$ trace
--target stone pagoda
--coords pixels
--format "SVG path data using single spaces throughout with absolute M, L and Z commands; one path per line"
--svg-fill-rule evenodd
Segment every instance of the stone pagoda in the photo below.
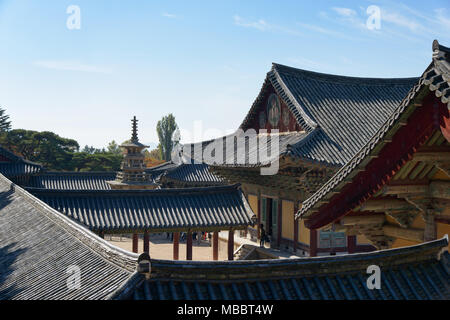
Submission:
M 145 172 L 145 165 L 144 161 L 145 157 L 141 150 L 149 147 L 139 142 L 137 134 L 137 123 L 138 121 L 134 115 L 132 122 L 132 136 L 130 141 L 120 145 L 124 151 L 124 157 L 119 172 L 117 172 L 116 179 L 112 181 L 108 181 L 112 189 L 128 190 L 145 189 L 155 189 L 158 185 L 154 183 L 149 174 Z

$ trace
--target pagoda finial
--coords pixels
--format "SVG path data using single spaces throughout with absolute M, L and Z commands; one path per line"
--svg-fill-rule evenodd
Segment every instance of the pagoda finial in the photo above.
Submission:
M 138 119 L 137 121 L 136 116 L 134 116 L 132 120 L 132 136 L 131 141 L 134 142 L 138 142 L 137 129 L 137 125 Z

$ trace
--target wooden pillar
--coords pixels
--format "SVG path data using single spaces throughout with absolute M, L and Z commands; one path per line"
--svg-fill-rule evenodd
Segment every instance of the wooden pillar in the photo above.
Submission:
M 355 253 L 356 251 L 356 236 L 354 235 L 350 235 L 352 236 L 347 236 L 347 250 L 349 254 L 351 253 Z
M 178 232 L 174 232 L 173 235 L 173 260 L 179 260 L 179 239 L 180 233 Z
M 310 232 L 310 257 L 314 257 L 317 256 L 317 230 L 315 229 L 311 229 Z
M 295 200 L 294 205 L 294 214 L 293 218 L 294 228 L 293 234 L 294 232 L 293 239 L 293 252 L 296 253 L 298 241 L 298 222 L 295 218 L 296 213 L 298 210 L 297 202 Z
M 423 215 L 423 217 L 425 222 L 424 235 L 424 240 L 425 242 L 429 241 L 436 240 L 437 236 L 437 226 L 433 212 L 429 212 Z
M 259 191 L 258 192 L 258 196 L 257 194 L 258 200 L 257 218 L 257 239 L 260 240 L 260 228 L 261 222 L 262 204 L 262 198 Z
M 138 234 L 134 233 L 132 237 L 132 250 L 134 253 L 138 253 Z
M 218 251 L 219 233 L 218 231 L 214 231 L 213 234 L 213 260 L 218 260 Z
M 228 232 L 228 260 L 234 260 L 234 230 L 230 229 Z
M 263 198 L 262 201 L 263 199 L 262 203 L 266 202 L 265 209 L 266 207 L 265 214 L 265 218 L 263 215 L 263 222 L 262 222 L 267 234 L 269 234 L 269 231 L 271 231 L 271 227 L 272 221 L 268 218 L 271 218 L 272 210 L 272 205 L 271 203 L 272 199 L 270 198 Z M 272 236 L 272 234 L 269 235 Z M 269 213 L 270 211 L 270 215 Z
M 104 231 L 100 231 L 99 234 L 99 238 L 100 236 L 103 240 L 104 238 Z
M 192 232 L 190 231 L 188 231 L 186 237 L 187 235 L 186 242 L 186 260 L 192 260 Z
M 149 232 L 146 230 L 144 233 L 144 239 L 143 250 L 145 253 L 149 253 L 150 245 L 149 236 Z
M 277 219 L 277 242 L 276 244 L 279 249 L 280 245 L 280 244 L 282 232 L 282 199 L 280 198 L 278 198 L 278 207 L 277 212 L 278 210 Z

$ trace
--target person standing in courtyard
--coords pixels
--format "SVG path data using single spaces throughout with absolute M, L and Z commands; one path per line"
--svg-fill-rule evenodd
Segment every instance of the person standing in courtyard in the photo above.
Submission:
M 266 239 L 266 232 L 264 228 L 264 226 L 262 223 L 260 226 L 260 247 L 264 247 L 264 246 Z

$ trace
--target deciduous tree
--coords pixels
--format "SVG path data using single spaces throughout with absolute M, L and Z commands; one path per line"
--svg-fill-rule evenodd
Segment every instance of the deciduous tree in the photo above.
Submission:
M 174 133 L 178 127 L 175 121 L 175 117 L 171 114 L 163 117 L 157 124 L 157 132 L 159 140 L 159 148 L 162 160 L 168 161 L 171 160 L 171 153 L 173 149 L 174 145 L 173 136 Z

